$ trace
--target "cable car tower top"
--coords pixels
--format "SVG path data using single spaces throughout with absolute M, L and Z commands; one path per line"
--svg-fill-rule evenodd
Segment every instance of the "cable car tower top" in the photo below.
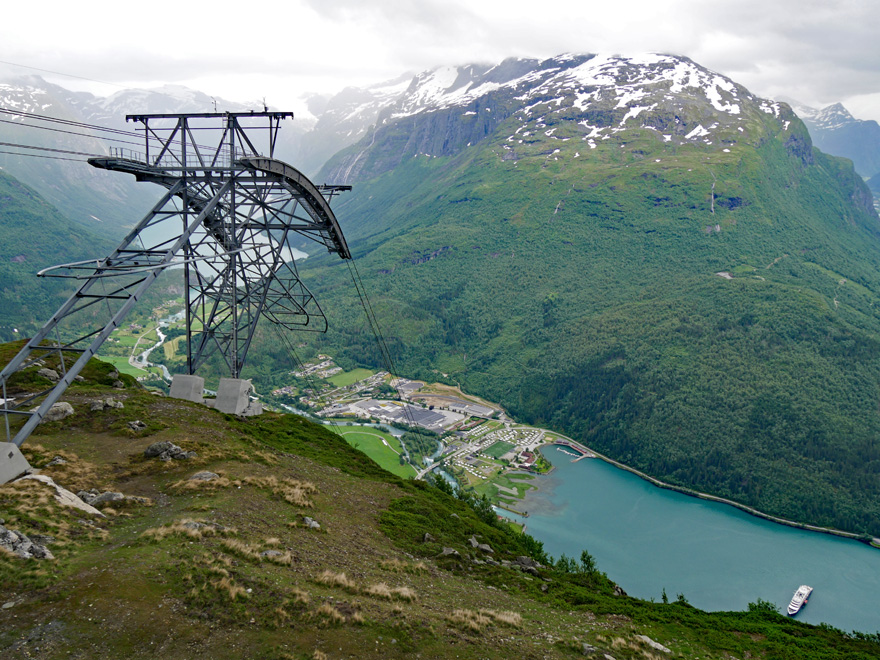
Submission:
M 291 112 L 259 112 L 128 115 L 126 120 L 141 123 L 145 144 L 142 152 L 113 148 L 107 156 L 88 160 L 93 167 L 128 173 L 166 188 L 165 194 L 107 257 L 51 267 L 40 272 L 39 276 L 71 278 L 79 282 L 77 290 L 1 372 L 2 405 L 7 441 L 20 445 L 157 277 L 166 269 L 181 269 L 184 282 L 187 372 L 192 375 L 210 356 L 219 355 L 233 378 L 240 376 L 260 316 L 287 329 L 325 331 L 326 319 L 316 300 L 297 276 L 293 242 L 304 238 L 318 243 L 344 260 L 352 257 L 328 201 L 336 194 L 352 188 L 340 185 L 316 185 L 295 168 L 274 158 L 281 121 L 294 117 Z M 50 389 L 10 401 L 7 384 L 13 373 L 53 354 L 58 356 L 61 379 Z M 25 417 L 25 424 L 12 435 L 16 417 Z M 41 401 L 34 411 L 25 408 L 35 401 Z

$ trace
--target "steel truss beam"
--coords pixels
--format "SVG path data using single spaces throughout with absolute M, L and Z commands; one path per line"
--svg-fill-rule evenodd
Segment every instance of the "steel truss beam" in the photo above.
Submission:
M 240 375 L 260 316 L 287 329 L 326 330 L 326 319 L 317 302 L 298 277 L 290 242 L 300 235 L 314 241 L 344 259 L 352 257 L 326 197 L 351 188 L 347 186 L 316 186 L 292 166 L 272 158 L 280 122 L 293 114 L 268 112 L 173 115 L 139 115 L 126 117 L 144 124 L 145 148 L 143 154 L 121 151 L 89 161 L 94 167 L 133 174 L 138 180 L 158 183 L 168 191 L 108 258 L 53 267 L 40 272 L 41 276 L 73 278 L 81 282 L 76 291 L 0 373 L 6 436 L 19 447 L 156 278 L 167 268 L 182 268 L 185 282 L 188 373 L 194 373 L 211 355 L 219 355 L 233 378 Z M 28 397 L 26 401 L 8 402 L 7 382 L 13 374 L 52 354 L 59 358 L 62 379 L 53 387 Z M 259 155 L 251 132 L 267 129 L 253 123 L 268 118 L 268 157 Z M 25 415 L 25 424 L 12 436 L 10 415 Z M 24 408 L 35 401 L 40 403 L 32 412 Z

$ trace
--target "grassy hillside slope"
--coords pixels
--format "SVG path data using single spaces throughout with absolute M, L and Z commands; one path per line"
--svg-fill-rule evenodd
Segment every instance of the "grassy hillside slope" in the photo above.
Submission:
M 110 365 L 93 362 L 84 381 L 73 386 L 67 397 L 76 413 L 65 420 L 42 425 L 24 448 L 32 463 L 65 488 L 123 492 L 127 499 L 103 504 L 103 519 L 57 505 L 47 487 L 31 480 L 0 486 L 0 514 L 6 527 L 30 535 L 49 535 L 55 560 L 25 560 L 0 553 L 0 583 L 4 605 L 0 612 L 0 650 L 4 658 L 191 657 L 232 658 L 570 658 L 608 654 L 616 658 L 869 658 L 878 655 L 876 640 L 803 624 L 770 611 L 760 602 L 750 612 L 705 614 L 682 602 L 650 603 L 615 594 L 603 574 L 567 563 L 564 571 L 541 567 L 528 572 L 484 562 L 488 557 L 501 563 L 531 554 L 546 562 L 539 546 L 443 491 L 388 474 L 332 432 L 296 417 L 270 414 L 245 420 L 226 416 L 199 405 L 158 397 L 131 386 L 119 391 L 100 385 Z M 197 453 L 194 458 L 164 462 L 143 457 L 144 448 L 163 439 Z M 89 402 L 113 396 L 125 406 L 91 412 Z M 191 475 L 208 470 L 218 475 L 213 481 L 193 480 Z M 492 554 L 471 547 L 471 537 L 491 546 Z M 671 655 L 651 647 L 640 634 L 671 649 Z M 147 428 L 133 432 L 126 423 L 140 418 Z M 308 527 L 306 515 L 320 523 L 319 530 Z M 440 556 L 444 547 L 459 553 Z

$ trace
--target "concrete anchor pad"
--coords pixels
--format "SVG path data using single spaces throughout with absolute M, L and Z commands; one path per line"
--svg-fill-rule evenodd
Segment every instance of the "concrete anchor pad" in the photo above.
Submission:
M 22 454 L 17 445 L 13 443 L 0 443 L 0 484 L 7 483 L 31 470 L 31 466 Z
M 243 379 L 221 378 L 219 382 L 214 408 L 224 413 L 238 415 L 244 415 L 250 404 L 249 394 L 252 389 L 251 381 Z
M 204 391 L 204 378 L 195 375 L 175 374 L 173 377 L 169 396 L 172 398 L 182 399 L 198 403 L 204 403 L 203 393 Z

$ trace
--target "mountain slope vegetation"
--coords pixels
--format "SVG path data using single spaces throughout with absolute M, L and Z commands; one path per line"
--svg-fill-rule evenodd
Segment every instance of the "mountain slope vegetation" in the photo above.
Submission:
M 833 628 L 809 626 L 776 613 L 772 605 L 758 600 L 744 612 L 704 613 L 688 605 L 683 597 L 668 603 L 645 602 L 622 595 L 585 555 L 581 563 L 564 557 L 551 566 L 539 543 L 504 526 L 478 501 L 454 497 L 448 489 L 405 480 L 384 471 L 330 430 L 289 414 L 238 419 L 197 404 L 154 396 L 125 378 L 125 389 L 109 388 L 111 365 L 93 360 L 65 396 L 75 413 L 64 420 L 41 425 L 22 449 L 42 475 L 75 492 L 118 493 L 98 504 L 104 517 L 58 505 L 50 485 L 29 479 L 0 486 L 1 524 L 48 545 L 55 559 L 23 559 L 0 550 L 0 586 L 4 595 L 0 618 L 0 650 L 5 658 L 190 657 L 291 659 L 320 658 L 571 658 L 746 657 L 859 659 L 877 656 L 876 635 L 847 635 Z M 164 462 L 143 454 L 155 442 L 173 442 L 195 456 Z M 26 371 L 17 378 L 16 390 L 26 391 L 40 376 Z M 9 357 L 17 346 L 0 345 L 0 356 Z M 109 398 L 123 405 L 92 406 Z M 475 548 L 471 538 L 493 550 Z
M 32 189 L 0 170 L 0 232 L 3 238 L 0 247 L 0 307 L 3 311 L 0 320 L 0 340 L 7 341 L 19 337 L 31 336 L 57 310 L 74 288 L 70 281 L 47 278 L 37 279 L 36 272 L 51 265 L 104 256 L 111 250 L 110 244 L 106 239 L 72 223 Z
M 814 150 L 806 129 L 787 106 L 758 99 L 736 84 L 683 58 L 659 56 L 640 59 L 564 56 L 490 80 L 467 71 L 426 74 L 409 96 L 383 114 L 372 135 L 330 161 L 322 178 L 355 183 L 355 191 L 336 208 L 400 372 L 445 379 L 502 404 L 518 419 L 555 428 L 658 478 L 737 500 L 779 516 L 880 535 L 880 342 L 878 252 L 880 228 L 868 191 L 849 163 Z M 379 365 L 381 358 L 363 322 L 349 313 L 356 301 L 345 268 L 317 255 L 304 262 L 303 276 L 329 312 L 333 334 L 326 340 L 345 359 Z

